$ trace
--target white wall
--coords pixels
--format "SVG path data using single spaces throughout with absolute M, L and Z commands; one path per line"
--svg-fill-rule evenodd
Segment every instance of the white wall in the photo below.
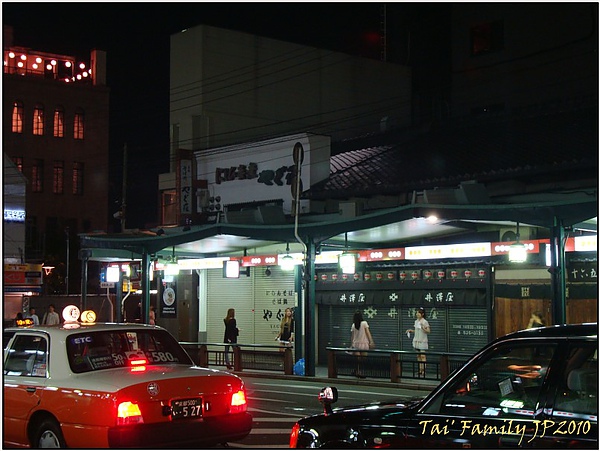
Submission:
M 290 185 L 286 184 L 285 175 L 281 186 L 259 183 L 257 178 L 216 182 L 216 174 L 217 168 L 236 168 L 242 165 L 249 166 L 251 162 L 257 165 L 259 174 L 264 171 L 293 166 L 293 150 L 296 143 L 300 143 L 304 151 L 304 157 L 302 167 L 302 181 L 304 190 L 329 176 L 330 138 L 326 136 L 301 134 L 257 142 L 211 149 L 195 153 L 198 179 L 207 180 L 210 196 L 220 196 L 222 205 L 241 203 L 265 200 L 284 199 L 283 210 L 285 214 L 290 214 L 293 198 Z M 301 210 L 308 207 L 307 201 L 301 201 Z

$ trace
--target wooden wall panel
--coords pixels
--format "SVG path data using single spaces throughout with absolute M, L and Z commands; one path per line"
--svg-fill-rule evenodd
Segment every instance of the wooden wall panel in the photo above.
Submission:
M 495 325 L 495 337 L 499 337 L 508 333 L 524 329 L 527 327 L 531 314 L 536 311 L 542 312 L 545 324 L 551 324 L 551 302 L 547 299 L 523 299 L 495 298 L 495 305 L 494 317 Z
M 566 311 L 567 324 L 573 324 L 589 322 L 598 322 L 598 299 L 575 299 L 573 300 L 567 300 Z

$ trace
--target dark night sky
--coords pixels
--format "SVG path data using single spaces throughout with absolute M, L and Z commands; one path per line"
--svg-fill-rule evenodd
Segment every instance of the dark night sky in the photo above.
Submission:
M 372 58 L 380 58 L 379 34 L 382 22 L 382 3 L 93 3 L 80 2 L 46 3 L 22 3 L 2 2 L 2 23 L 14 27 L 14 45 L 52 53 L 69 54 L 88 59 L 90 50 L 95 48 L 107 51 L 107 83 L 111 90 L 110 131 L 111 214 L 119 209 L 122 179 L 122 149 L 126 142 L 128 147 L 128 228 L 144 228 L 157 223 L 157 203 L 158 173 L 168 172 L 169 134 L 169 36 L 185 28 L 205 24 Z M 428 3 L 387 3 L 388 61 L 417 64 L 418 52 L 412 51 L 409 58 L 406 53 L 407 36 L 429 29 L 437 30 L 436 22 L 447 17 L 447 9 Z

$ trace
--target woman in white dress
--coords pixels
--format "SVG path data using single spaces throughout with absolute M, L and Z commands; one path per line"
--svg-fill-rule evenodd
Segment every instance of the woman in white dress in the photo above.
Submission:
M 361 312 L 357 310 L 354 315 L 353 319 L 353 323 L 351 327 L 351 338 L 352 348 L 360 351 L 355 353 L 357 356 L 357 365 L 356 376 L 360 378 L 366 377 L 360 372 L 360 366 L 363 359 L 367 354 L 367 352 L 361 352 L 375 347 L 375 345 L 367 321 L 364 320 Z
M 416 351 L 421 352 L 417 356 L 417 360 L 419 363 L 419 377 L 425 377 L 426 359 L 425 351 L 428 350 L 428 338 L 427 336 L 430 332 L 430 326 L 426 318 L 425 310 L 421 306 L 416 313 L 416 319 L 414 325 L 414 329 L 408 329 L 406 334 L 414 333 L 414 337 L 412 343 L 413 347 Z

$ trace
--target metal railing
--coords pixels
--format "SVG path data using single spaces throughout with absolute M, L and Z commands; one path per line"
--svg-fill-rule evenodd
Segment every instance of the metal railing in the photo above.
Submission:
M 355 376 L 359 374 L 376 379 L 386 379 L 397 383 L 407 379 L 438 381 L 445 379 L 450 373 L 465 364 L 472 355 L 463 353 L 429 352 L 425 354 L 427 359 L 425 363 L 419 362 L 417 358 L 418 352 L 414 351 L 386 350 L 375 349 L 360 351 L 361 355 L 357 355 L 357 351 L 350 348 L 327 347 L 328 357 L 327 378 L 336 378 L 340 376 Z M 179 342 L 197 364 L 203 367 L 226 366 L 225 355 L 225 347 L 230 346 L 230 361 L 234 371 L 255 370 L 281 372 L 287 375 L 292 375 L 294 366 L 293 347 L 283 347 L 279 345 L 248 344 L 238 343 L 232 344 L 197 342 Z M 422 368 L 425 372 L 424 376 L 419 374 Z
M 242 371 L 246 369 L 263 370 L 281 372 L 288 375 L 293 374 L 293 368 L 294 364 L 293 355 L 293 347 L 289 346 L 235 343 L 233 344 L 215 343 L 193 342 L 180 342 L 180 343 L 197 365 L 204 367 L 217 366 L 226 366 L 225 353 L 225 348 L 230 346 L 230 361 L 234 371 Z
M 381 350 L 374 349 L 357 352 L 356 349 L 327 347 L 328 357 L 328 378 L 335 378 L 339 376 L 354 376 L 361 375 L 367 377 L 388 379 L 392 382 L 399 382 L 403 379 L 416 379 L 438 381 L 445 379 L 450 373 L 464 364 L 473 355 L 461 353 L 431 352 L 425 353 L 426 362 L 418 362 L 417 357 L 420 353 L 415 351 Z

